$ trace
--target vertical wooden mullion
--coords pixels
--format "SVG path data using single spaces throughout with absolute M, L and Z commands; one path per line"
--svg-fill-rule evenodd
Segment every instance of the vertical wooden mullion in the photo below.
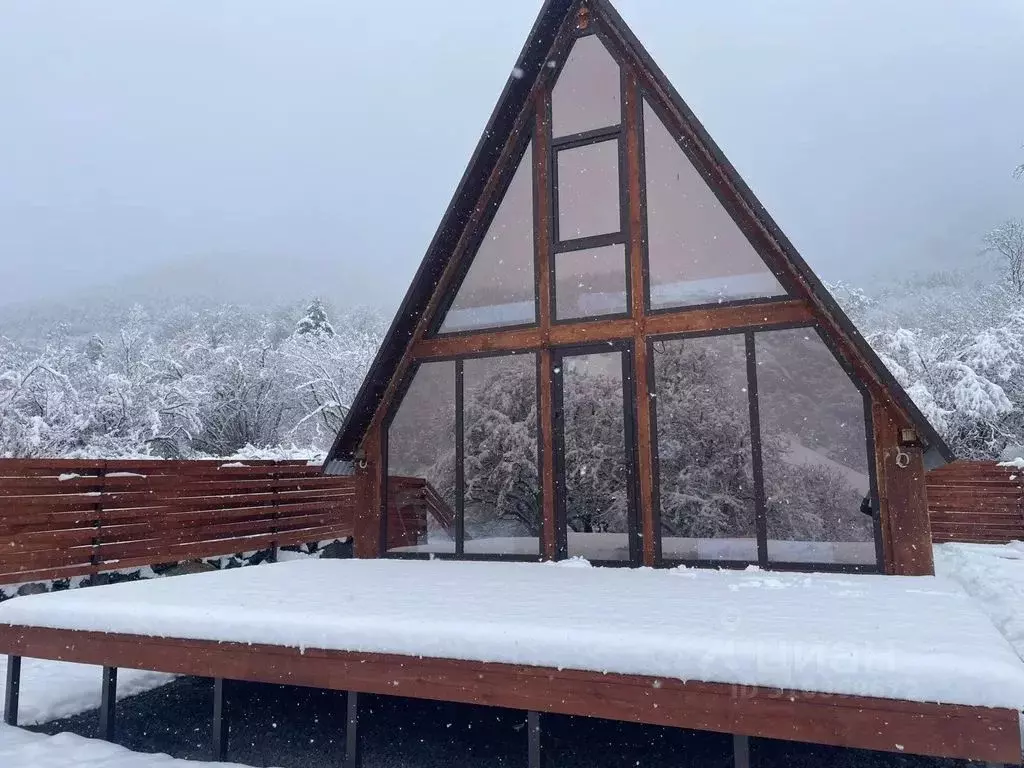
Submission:
M 645 279 L 645 247 L 641 97 L 637 78 L 631 69 L 623 68 L 622 80 L 623 94 L 623 122 L 625 133 L 625 198 L 628 206 L 627 225 L 630 298 L 630 307 L 635 326 L 632 359 L 633 390 L 635 406 L 635 447 L 642 560 L 645 566 L 654 567 L 659 560 L 658 531 L 654 501 L 654 454 L 651 410 L 652 388 L 646 336 Z
M 544 346 L 537 356 L 538 376 L 538 423 L 542 521 L 540 555 L 547 560 L 558 559 L 554 438 L 554 415 L 553 356 L 549 346 L 552 318 L 552 220 L 551 95 L 550 86 L 540 90 L 535 107 L 533 171 L 535 210 L 535 253 L 538 301 L 538 323 L 542 333 Z
M 456 506 L 455 533 L 455 553 L 459 556 L 464 555 L 465 529 L 465 509 L 464 433 L 464 362 L 461 358 L 455 361 L 455 443 L 456 456 L 455 475 L 455 502 Z
M 768 556 L 767 543 L 768 539 L 766 501 L 764 479 L 759 407 L 759 399 L 755 334 L 748 331 L 745 335 L 747 370 L 747 380 L 750 428 L 752 469 L 755 499 L 755 524 L 757 544 L 758 563 L 763 569 L 768 566 Z

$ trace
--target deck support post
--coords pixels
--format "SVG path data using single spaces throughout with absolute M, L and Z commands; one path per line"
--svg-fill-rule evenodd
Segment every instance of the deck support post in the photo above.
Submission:
M 115 709 L 116 703 L 117 667 L 103 666 L 101 704 L 99 714 L 99 738 L 113 742 L 115 734 Z
M 527 716 L 528 756 L 528 768 L 541 768 L 543 761 L 541 721 L 541 713 L 536 711 L 528 711 Z
M 18 722 L 18 717 L 21 671 L 22 656 L 17 655 L 7 655 L 7 666 L 4 713 L 4 723 L 11 726 L 16 726 Z
M 734 763 L 735 768 L 750 768 L 750 741 L 749 736 L 741 735 L 733 735 L 733 741 Z
M 225 697 L 225 680 L 221 678 L 213 678 L 213 697 L 212 728 L 212 757 L 215 762 L 225 762 L 227 757 L 229 733 Z
M 360 703 L 358 691 L 346 691 L 346 721 L 345 744 L 345 755 L 344 764 L 345 768 L 361 768 L 362 752 L 361 736 L 359 726 Z

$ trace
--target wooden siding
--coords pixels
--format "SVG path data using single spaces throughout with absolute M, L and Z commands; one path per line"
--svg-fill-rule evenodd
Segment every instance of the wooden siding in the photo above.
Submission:
M 973 461 L 957 461 L 928 473 L 926 478 L 932 536 L 935 543 L 948 542 L 1000 543 L 1016 540 L 1024 540 L 1024 472 L 1010 467 L 1000 467 L 995 462 Z
M 243 466 L 208 461 L 0 460 L 0 584 L 93 575 L 105 571 L 195 559 L 352 536 L 357 484 L 355 477 L 323 477 L 320 467 L 297 461 L 281 462 L 249 461 Z

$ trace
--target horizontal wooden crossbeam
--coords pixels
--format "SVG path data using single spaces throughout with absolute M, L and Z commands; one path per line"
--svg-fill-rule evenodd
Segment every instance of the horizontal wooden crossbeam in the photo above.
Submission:
M 501 329 L 423 339 L 413 346 L 413 355 L 418 361 L 492 352 L 531 351 L 546 347 L 567 346 L 630 339 L 636 335 L 636 321 L 629 317 L 554 324 L 546 334 L 540 327 Z M 815 320 L 810 308 L 804 301 L 788 300 L 666 312 L 646 315 L 644 332 L 649 335 L 666 335 L 736 330 L 758 327 L 810 323 Z
M 564 714 L 829 745 L 1015 764 L 1022 758 L 1018 713 L 1012 710 L 923 703 L 684 681 L 639 676 L 469 661 L 269 646 L 0 625 L 0 653 L 180 674 L 391 695 Z

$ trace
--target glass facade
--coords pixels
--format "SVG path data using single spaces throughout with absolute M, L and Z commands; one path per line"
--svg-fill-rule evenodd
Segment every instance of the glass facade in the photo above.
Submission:
M 532 146 L 528 145 L 508 188 L 490 224 L 439 330 L 443 333 L 534 323 L 536 319 L 536 302 L 534 256 L 534 209 L 532 175 Z

